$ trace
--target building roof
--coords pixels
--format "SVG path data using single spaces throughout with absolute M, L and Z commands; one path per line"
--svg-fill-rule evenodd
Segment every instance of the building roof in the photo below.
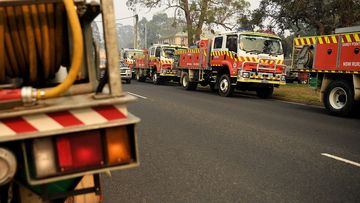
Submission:
M 178 32 L 173 35 L 163 36 L 159 38 L 161 40 L 170 38 L 175 37 L 188 37 L 188 36 L 187 32 Z

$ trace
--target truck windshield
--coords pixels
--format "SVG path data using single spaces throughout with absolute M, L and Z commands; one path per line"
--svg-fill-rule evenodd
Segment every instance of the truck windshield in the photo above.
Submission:
M 174 47 L 163 47 L 162 54 L 163 57 L 170 58 L 174 58 L 175 51 L 178 50 L 183 50 L 186 48 Z
M 124 57 L 124 58 L 133 59 L 139 56 L 142 56 L 143 54 L 142 52 L 138 51 L 126 51 Z
M 244 51 L 251 53 L 259 54 L 262 53 L 273 55 L 279 55 L 283 54 L 283 52 L 280 40 L 273 38 L 258 36 L 249 36 L 244 35 L 240 36 L 239 44 L 239 48 Z

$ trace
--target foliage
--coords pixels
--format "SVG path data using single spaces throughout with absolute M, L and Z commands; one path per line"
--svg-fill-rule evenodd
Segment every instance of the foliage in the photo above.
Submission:
M 140 47 L 149 47 L 152 43 L 157 43 L 160 37 L 173 35 L 183 30 L 183 27 L 179 26 L 174 27 L 174 18 L 168 18 L 167 14 L 163 13 L 158 13 L 160 14 L 155 14 L 150 21 L 149 21 L 145 18 L 139 21 L 139 29 Z M 145 25 L 146 27 L 147 45 L 145 46 Z
M 164 6 L 168 9 L 173 8 L 175 9 L 174 16 L 178 23 L 184 23 L 186 27 L 186 31 L 188 32 L 188 43 L 191 44 L 196 40 L 200 39 L 200 36 L 205 25 L 210 28 L 216 26 L 221 26 L 227 29 L 231 29 L 235 27 L 236 23 L 232 19 L 237 16 L 238 17 L 242 16 L 250 5 L 246 0 L 127 0 L 127 5 L 130 7 L 135 7 L 136 5 L 140 5 L 145 6 L 149 8 L 153 8 L 157 7 Z
M 336 29 L 334 28 L 352 26 L 360 23 L 360 0 L 262 0 L 258 9 L 255 10 L 250 16 L 248 21 L 253 25 L 260 25 L 262 28 L 264 23 L 269 23 L 273 26 L 275 26 L 282 31 L 288 29 L 298 34 L 302 32 L 309 33 L 316 32 L 313 34 L 330 34 Z
M 133 48 L 134 46 L 134 41 L 133 43 L 134 35 L 134 27 L 130 25 L 124 25 L 118 24 L 117 29 L 118 36 L 119 48 Z

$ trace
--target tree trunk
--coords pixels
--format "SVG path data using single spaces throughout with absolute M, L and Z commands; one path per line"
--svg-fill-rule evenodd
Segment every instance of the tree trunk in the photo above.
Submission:
M 184 11 L 185 15 L 187 29 L 188 37 L 188 46 L 192 45 L 193 43 L 193 32 L 192 23 L 190 15 L 189 5 L 188 0 L 181 0 L 180 2 L 183 4 L 182 7 Z
M 197 27 L 195 33 L 195 40 L 200 40 L 200 36 L 202 33 L 202 28 L 204 24 L 206 13 L 208 9 L 208 6 L 209 0 L 202 0 L 201 3 L 201 11 L 198 24 L 197 23 Z
M 325 35 L 326 34 L 325 31 L 325 26 L 321 23 L 319 23 L 318 26 L 319 35 Z

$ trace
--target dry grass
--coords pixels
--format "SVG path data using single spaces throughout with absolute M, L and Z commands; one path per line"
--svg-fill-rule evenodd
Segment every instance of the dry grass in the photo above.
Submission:
M 308 85 L 300 84 L 296 84 L 292 83 L 294 84 L 288 84 L 284 86 L 280 86 L 280 88 L 275 88 L 274 93 L 274 98 L 277 99 L 301 103 L 315 105 L 322 105 L 319 99 L 319 92 L 318 92 L 313 89 Z

